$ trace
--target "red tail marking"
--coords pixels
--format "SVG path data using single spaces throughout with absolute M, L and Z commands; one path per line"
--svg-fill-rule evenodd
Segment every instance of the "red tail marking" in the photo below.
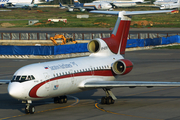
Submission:
M 107 44 L 110 49 L 113 53 L 117 54 L 120 47 L 120 54 L 125 54 L 125 50 L 127 41 L 128 34 L 129 32 L 130 22 L 132 21 L 126 20 L 121 20 L 119 26 L 117 30 L 116 35 L 112 34 L 110 38 L 103 38 L 103 39 Z

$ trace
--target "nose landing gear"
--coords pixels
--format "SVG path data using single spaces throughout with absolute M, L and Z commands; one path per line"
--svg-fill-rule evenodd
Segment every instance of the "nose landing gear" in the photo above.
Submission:
M 33 114 L 34 114 L 35 110 L 35 107 L 31 105 L 32 101 L 30 100 L 26 100 L 28 101 L 23 101 L 23 104 L 25 102 L 26 103 L 25 112 L 26 114 L 30 114 L 28 113 Z
M 31 105 L 26 105 L 25 109 L 25 113 L 28 114 L 28 113 L 33 114 L 34 114 L 35 110 L 35 107 Z

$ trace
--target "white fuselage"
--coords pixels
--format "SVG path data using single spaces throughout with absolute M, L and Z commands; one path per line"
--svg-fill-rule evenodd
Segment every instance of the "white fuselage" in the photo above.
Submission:
M 160 6 L 160 9 L 171 9 L 180 8 L 180 3 L 175 3 L 173 4 L 165 4 Z
M 4 5 L 8 3 L 12 3 L 13 5 L 20 4 L 31 4 L 32 2 L 32 0 L 0 0 L 0 5 Z M 40 4 L 45 2 L 47 1 L 35 0 L 34 0 L 34 4 Z
M 90 81 L 111 81 L 115 79 L 114 75 L 111 69 L 111 65 L 116 61 L 124 58 L 120 55 L 118 55 L 112 54 L 107 56 L 100 53 L 92 53 L 90 56 L 70 59 L 59 60 L 50 62 L 38 63 L 25 66 L 21 68 L 15 72 L 14 76 L 21 76 L 22 78 L 26 76 L 31 76 L 33 75 L 35 79 L 32 80 L 22 81 L 21 82 L 15 81 L 10 82 L 8 87 L 8 91 L 11 96 L 17 99 L 24 100 L 36 100 L 55 97 L 74 93 L 83 91 L 85 89 L 80 89 L 80 87 L 83 87 L 84 83 Z M 106 52 L 106 50 L 103 51 Z
M 179 0 L 157 0 L 154 2 L 152 3 L 155 4 L 157 6 L 163 5 L 166 4 L 173 4 L 177 2 Z
M 98 3 L 94 2 L 96 3 L 84 3 L 84 5 L 82 6 L 87 7 L 95 7 L 95 9 L 100 10 L 107 10 L 112 8 L 112 5 L 110 3 L 102 2 L 96 2 Z

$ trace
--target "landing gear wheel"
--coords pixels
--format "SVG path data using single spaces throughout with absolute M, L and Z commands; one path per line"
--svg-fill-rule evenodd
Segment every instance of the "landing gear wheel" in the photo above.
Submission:
M 30 106 L 29 108 L 29 112 L 30 114 L 34 114 L 35 110 L 35 107 L 34 106 Z
M 55 105 L 57 103 L 67 103 L 67 99 L 68 101 L 67 96 L 59 96 L 61 97 L 56 97 L 55 96 L 54 101 Z
M 115 100 L 112 99 L 112 97 L 102 97 L 101 100 L 101 104 L 114 104 Z
M 25 109 L 25 113 L 28 114 L 29 112 L 28 108 L 27 107 L 26 105 Z
M 64 101 L 62 102 L 67 103 L 67 99 L 68 101 L 67 96 L 64 96 Z
M 35 107 L 33 106 L 26 106 L 25 109 L 25 113 L 27 114 L 31 113 L 29 114 L 34 114 L 35 110 Z
M 59 103 L 59 98 L 57 97 L 54 98 L 54 102 L 55 104 Z
M 60 97 L 59 99 L 59 103 L 64 103 L 64 101 L 63 97 Z
M 107 99 L 106 104 L 111 104 L 112 102 L 112 98 L 110 97 L 105 98 Z
M 106 104 L 106 99 L 107 98 L 103 97 L 101 99 L 101 104 Z

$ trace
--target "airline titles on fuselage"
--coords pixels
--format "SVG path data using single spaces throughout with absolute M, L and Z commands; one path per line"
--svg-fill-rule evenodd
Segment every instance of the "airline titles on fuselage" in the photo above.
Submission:
M 68 68 L 72 68 L 74 66 L 78 66 L 75 62 L 71 62 L 68 64 L 63 64 L 65 63 L 56 65 L 45 67 L 45 69 L 50 68 L 52 70 L 64 69 Z

